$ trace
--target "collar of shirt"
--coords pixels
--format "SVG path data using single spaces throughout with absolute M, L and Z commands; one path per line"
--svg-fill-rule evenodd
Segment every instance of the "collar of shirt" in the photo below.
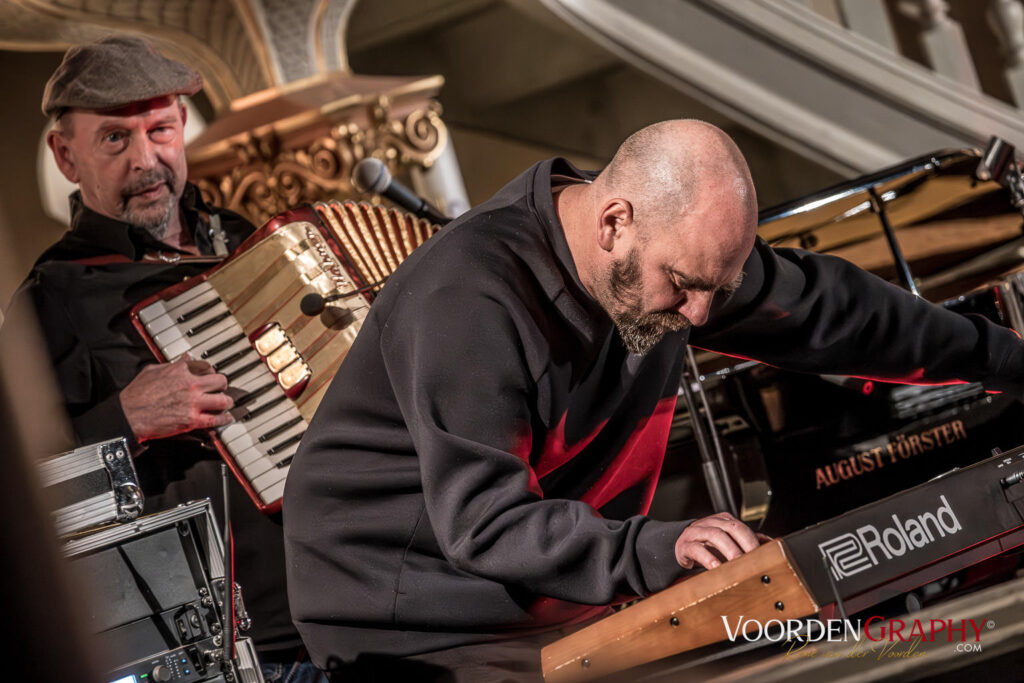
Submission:
M 558 265 L 559 277 L 543 283 L 550 297 L 565 319 L 576 331 L 582 344 L 577 359 L 581 368 L 587 367 L 607 351 L 613 337 L 614 326 L 607 313 L 587 291 L 582 284 L 555 207 L 553 192 L 553 186 L 577 181 L 590 182 L 597 176 L 596 172 L 579 170 L 564 158 L 554 158 L 533 166 L 532 188 L 530 193 L 531 207 L 543 226 Z
M 157 240 L 144 230 L 125 222 L 102 215 L 84 205 L 79 191 L 75 191 L 69 198 L 71 213 L 71 228 L 69 236 L 83 241 L 101 252 L 121 254 L 133 260 L 140 260 L 148 252 L 156 250 L 171 252 L 177 251 Z M 212 254 L 213 250 L 209 236 L 205 230 L 197 230 L 202 214 L 209 214 L 210 210 L 202 200 L 197 187 L 187 182 L 179 205 L 183 211 L 186 226 L 201 254 Z
M 563 269 L 580 290 L 585 291 L 581 282 L 558 216 L 553 197 L 553 186 L 570 184 L 575 181 L 586 182 L 596 177 L 596 173 L 582 171 L 576 168 L 566 159 L 558 157 L 542 162 L 536 166 L 533 180 L 532 197 L 535 211 L 544 225 L 554 252 Z

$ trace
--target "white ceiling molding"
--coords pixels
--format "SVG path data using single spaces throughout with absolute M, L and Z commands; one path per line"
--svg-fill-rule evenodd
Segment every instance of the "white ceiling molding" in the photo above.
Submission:
M 1024 149 L 1024 118 L 1020 111 L 996 99 L 972 91 L 830 21 L 792 0 L 540 0 L 548 9 L 606 49 L 691 96 L 702 99 L 734 120 L 818 163 L 849 176 L 862 174 L 913 156 L 945 147 L 981 146 L 995 134 Z

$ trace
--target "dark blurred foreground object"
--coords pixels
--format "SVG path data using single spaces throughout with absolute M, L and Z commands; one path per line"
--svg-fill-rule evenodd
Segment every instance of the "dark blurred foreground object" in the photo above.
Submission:
M 35 321 L 8 316 L 0 329 L 0 440 L 4 445 L 4 455 L 0 459 L 0 530 L 0 562 L 5 574 L 0 586 L 0 602 L 9 625 L 2 640 L 3 679 L 28 683 L 49 683 L 66 680 L 103 683 L 96 660 L 95 645 L 86 633 L 80 608 L 82 589 L 76 584 L 58 550 L 54 529 L 44 501 L 36 466 L 40 458 L 69 449 L 70 441 L 47 360 L 39 355 L 42 344 Z M 0 279 L 17 277 L 10 269 L 0 268 Z M 0 242 L 6 243 L 4 226 L 0 223 Z M 12 292 L 17 281 L 6 282 Z
M 698 410 L 704 425 L 713 424 L 721 452 L 721 476 L 737 504 L 737 516 L 771 534 L 791 532 L 918 484 L 958 466 L 969 465 L 996 449 L 1009 450 L 1024 442 L 1024 406 L 1013 396 L 987 394 L 979 383 L 932 386 L 887 383 L 869 378 L 812 375 L 779 370 L 759 363 L 698 351 L 689 385 L 704 392 L 708 403 Z M 942 150 L 762 212 L 759 233 L 774 246 L 802 248 L 841 257 L 961 313 L 983 315 L 1024 335 L 1024 239 L 1021 210 L 1024 205 L 1024 187 L 1012 147 L 995 138 L 986 150 Z M 679 403 L 665 467 L 651 513 L 662 518 L 688 518 L 707 511 L 716 497 L 701 495 L 704 477 L 695 471 L 697 445 L 686 405 Z M 694 481 L 689 498 L 696 509 L 672 510 L 684 482 Z

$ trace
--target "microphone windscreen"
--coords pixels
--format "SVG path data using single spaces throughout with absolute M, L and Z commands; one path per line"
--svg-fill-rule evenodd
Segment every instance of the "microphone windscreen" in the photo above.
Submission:
M 300 300 L 300 309 L 305 316 L 314 316 L 322 312 L 325 306 L 325 300 L 320 294 L 314 293 L 309 293 Z
M 369 156 L 357 163 L 353 171 L 352 181 L 357 190 L 366 193 L 383 193 L 391 182 L 391 176 L 385 164 L 380 160 Z

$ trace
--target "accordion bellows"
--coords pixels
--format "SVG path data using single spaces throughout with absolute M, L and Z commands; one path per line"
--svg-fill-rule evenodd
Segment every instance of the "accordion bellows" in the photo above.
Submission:
M 391 273 L 415 249 L 439 229 L 430 222 L 396 210 L 360 203 L 332 201 L 290 211 L 271 219 L 226 259 L 209 271 L 143 301 L 133 309 L 133 321 L 160 360 L 172 361 L 185 353 L 208 362 L 228 377 L 236 422 L 213 431 L 213 441 L 256 504 L 267 513 L 278 510 L 289 465 L 310 419 L 359 331 L 375 293 Z M 301 301 L 313 293 L 331 302 L 318 314 L 303 314 Z
M 338 202 L 316 203 L 315 209 L 325 223 L 331 226 L 338 237 L 345 256 L 357 271 L 363 274 L 373 282 L 377 282 L 389 276 L 406 257 L 437 230 L 437 226 L 422 218 L 418 218 L 410 214 L 364 203 Z

